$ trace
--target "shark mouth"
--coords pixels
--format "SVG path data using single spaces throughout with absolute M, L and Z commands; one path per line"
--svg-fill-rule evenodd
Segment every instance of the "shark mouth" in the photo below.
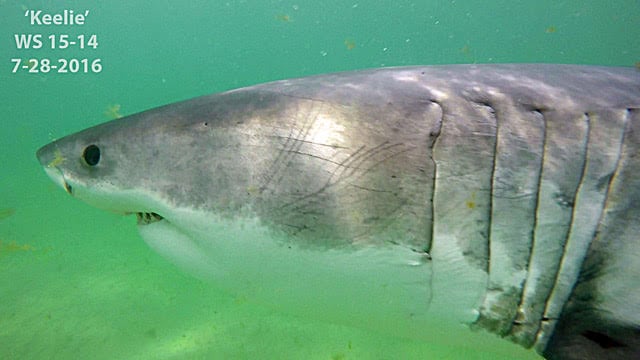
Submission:
M 163 220 L 164 218 L 158 214 L 153 212 L 137 212 L 136 215 L 138 225 L 146 225 Z

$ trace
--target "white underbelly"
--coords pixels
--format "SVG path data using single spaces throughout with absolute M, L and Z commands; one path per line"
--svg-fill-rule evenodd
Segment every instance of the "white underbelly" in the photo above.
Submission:
M 150 247 L 181 267 L 202 278 L 209 280 L 237 296 L 273 307 L 283 312 L 332 322 L 381 331 L 399 336 L 450 342 L 456 332 L 468 332 L 468 325 L 477 318 L 477 310 L 486 289 L 486 274 L 467 265 L 462 256 L 455 248 L 456 241 L 444 241 L 433 244 L 431 260 L 407 248 L 395 245 L 332 249 L 315 248 L 301 248 L 279 239 L 253 219 L 241 221 L 220 220 L 212 222 L 212 215 L 181 211 L 164 217 L 172 221 L 161 221 L 139 227 L 140 233 Z

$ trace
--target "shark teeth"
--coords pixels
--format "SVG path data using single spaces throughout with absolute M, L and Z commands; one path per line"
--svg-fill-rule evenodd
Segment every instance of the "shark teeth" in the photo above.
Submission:
M 137 223 L 140 225 L 147 225 L 158 221 L 163 220 L 163 217 L 156 213 L 152 212 L 148 213 L 149 212 L 138 212 L 136 213 Z

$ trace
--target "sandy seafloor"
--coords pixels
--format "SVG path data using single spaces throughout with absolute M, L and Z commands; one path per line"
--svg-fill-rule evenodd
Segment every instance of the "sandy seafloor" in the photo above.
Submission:
M 190 97 L 270 80 L 327 72 L 392 65 L 505 62 L 553 62 L 632 66 L 640 60 L 640 4 L 636 1 L 580 2 L 528 1 L 196 1 L 190 2 L 152 1 L 105 2 L 89 1 L 0 1 L 0 166 L 0 359 L 501 359 L 534 359 L 536 355 L 496 338 L 488 343 L 470 332 L 465 347 L 398 339 L 361 330 L 291 317 L 222 291 L 184 273 L 150 250 L 137 234 L 134 218 L 102 212 L 69 197 L 46 177 L 35 158 L 37 148 L 55 138 L 122 115 Z M 99 74 L 12 73 L 11 58 L 101 58 L 105 69 Z M 63 34 L 98 34 L 98 49 L 72 50 L 17 50 L 13 36 L 20 33 Z M 91 10 L 84 26 L 30 26 L 24 13 L 28 8 L 56 12 L 66 9 Z

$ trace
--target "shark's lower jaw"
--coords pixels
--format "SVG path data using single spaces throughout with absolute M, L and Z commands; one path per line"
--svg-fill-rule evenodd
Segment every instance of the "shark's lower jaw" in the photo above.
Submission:
M 163 220 L 164 218 L 160 215 L 154 212 L 138 212 L 136 213 L 137 223 L 139 225 L 146 225 Z

